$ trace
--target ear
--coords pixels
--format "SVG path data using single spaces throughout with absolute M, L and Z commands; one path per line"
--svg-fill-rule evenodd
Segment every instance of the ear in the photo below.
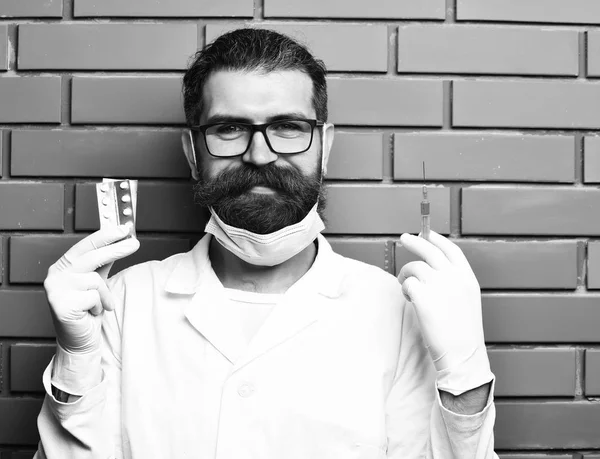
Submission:
M 192 174 L 192 177 L 197 181 L 199 180 L 199 176 L 197 164 L 197 158 L 195 148 L 195 144 L 192 131 L 188 129 L 184 129 L 181 135 L 182 147 Z
M 323 127 L 322 140 L 323 143 L 322 148 L 322 160 L 323 176 L 326 176 L 328 162 L 331 149 L 333 144 L 334 138 L 334 131 L 335 133 L 334 125 L 330 123 L 326 123 Z

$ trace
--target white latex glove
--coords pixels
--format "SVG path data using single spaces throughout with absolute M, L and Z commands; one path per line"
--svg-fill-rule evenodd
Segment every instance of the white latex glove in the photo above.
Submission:
M 477 280 L 465 256 L 459 247 L 438 233 L 431 231 L 428 240 L 409 234 L 403 234 L 400 239 L 401 244 L 409 251 L 423 260 L 410 262 L 403 266 L 398 277 L 404 294 L 413 304 L 427 345 L 438 375 L 438 388 L 457 395 L 491 381 L 493 377 L 489 366 L 484 339 L 480 288 Z
M 58 343 L 64 350 L 72 354 L 85 354 L 100 348 L 102 315 L 104 310 L 110 311 L 114 310 L 114 301 L 106 283 L 108 271 L 114 261 L 134 253 L 139 247 L 139 240 L 132 238 L 122 240 L 129 232 L 129 227 L 111 227 L 93 233 L 76 244 L 70 249 L 54 264 L 49 269 L 44 284 L 50 306 Z

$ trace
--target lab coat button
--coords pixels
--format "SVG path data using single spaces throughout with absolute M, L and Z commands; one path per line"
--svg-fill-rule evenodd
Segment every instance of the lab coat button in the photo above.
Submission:
M 251 396 L 254 392 L 254 388 L 252 385 L 247 383 L 244 383 L 239 386 L 238 390 L 238 394 L 242 397 L 246 398 Z

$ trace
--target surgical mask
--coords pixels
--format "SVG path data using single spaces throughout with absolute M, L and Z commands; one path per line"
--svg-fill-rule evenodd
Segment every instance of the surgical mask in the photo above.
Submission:
M 211 217 L 204 231 L 213 235 L 222 246 L 244 261 L 250 264 L 264 266 L 273 266 L 283 263 L 299 253 L 311 244 L 325 228 L 324 224 L 317 211 L 318 203 L 316 203 L 304 219 L 297 223 L 283 228 L 270 234 L 258 234 L 226 224 L 216 214 L 210 207 Z M 325 148 L 325 125 L 322 130 L 321 179 L 323 179 L 324 171 L 323 153 Z

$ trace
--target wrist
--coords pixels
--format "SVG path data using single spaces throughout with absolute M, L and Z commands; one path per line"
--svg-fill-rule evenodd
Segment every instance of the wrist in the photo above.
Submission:
M 491 370 L 485 344 L 481 344 L 471 355 L 461 362 L 457 362 L 453 366 L 437 371 L 436 383 L 438 388 L 455 396 L 460 395 L 474 388 L 479 387 L 493 380 L 494 376 Z
M 89 390 L 99 384 L 102 378 L 101 357 L 101 353 L 100 349 L 84 354 L 72 354 L 62 348 L 59 344 L 53 361 L 51 379 L 51 384 L 59 390 L 75 396 L 82 396 Z
M 448 410 L 458 414 L 469 415 L 480 413 L 487 405 L 490 396 L 491 386 L 491 382 L 487 383 L 456 396 L 448 392 L 439 389 L 440 398 L 442 405 Z
M 51 385 L 53 397 L 58 401 L 62 403 L 69 403 L 77 401 L 77 400 L 81 397 L 76 395 L 70 394 L 60 389 L 53 385 Z

